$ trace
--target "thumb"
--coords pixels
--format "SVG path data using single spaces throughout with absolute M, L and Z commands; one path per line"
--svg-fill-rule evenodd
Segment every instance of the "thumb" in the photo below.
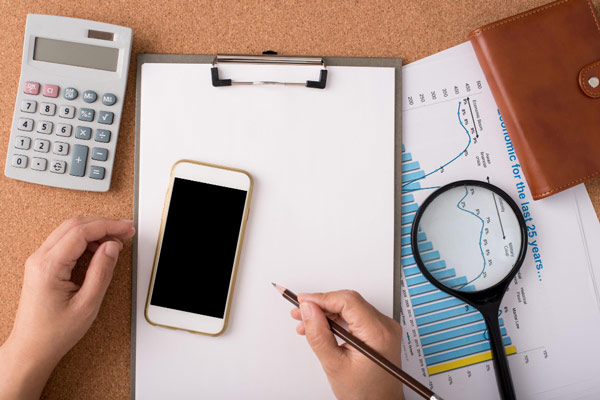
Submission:
M 115 268 L 122 245 L 115 241 L 106 241 L 97 250 L 91 260 L 86 273 L 85 279 L 81 287 L 76 296 L 78 300 L 84 303 L 86 309 L 98 310 L 112 278 L 114 269 Z
M 304 302 L 300 304 L 300 310 L 305 330 L 305 335 L 310 346 L 322 365 L 326 372 L 336 368 L 337 364 L 341 361 L 344 354 L 343 350 L 339 347 L 324 313 L 317 305 L 311 302 Z

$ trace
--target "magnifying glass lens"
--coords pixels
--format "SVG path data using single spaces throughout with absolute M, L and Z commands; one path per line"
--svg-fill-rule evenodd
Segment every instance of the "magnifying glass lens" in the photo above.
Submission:
M 500 195 L 483 186 L 463 185 L 445 191 L 431 201 L 423 212 L 418 227 L 418 252 L 427 269 L 438 282 L 452 289 L 465 292 L 480 291 L 493 286 L 500 282 L 508 275 L 518 262 L 522 245 L 522 229 L 514 211 Z

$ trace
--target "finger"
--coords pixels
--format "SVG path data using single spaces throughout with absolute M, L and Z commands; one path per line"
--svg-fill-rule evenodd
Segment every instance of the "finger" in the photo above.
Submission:
M 299 308 L 295 308 L 290 311 L 290 313 L 291 317 L 296 320 L 301 321 L 302 319 L 301 314 Z M 341 318 L 339 314 L 335 313 L 324 312 L 327 318 L 331 320 L 336 321 L 340 320 Z
M 92 252 L 96 252 L 100 245 L 105 242 L 108 241 L 114 241 L 120 244 L 122 249 L 123 244 L 122 241 L 117 238 L 113 237 L 107 237 L 96 241 L 92 242 L 88 244 L 87 249 L 88 251 Z
M 344 359 L 346 353 L 339 347 L 328 322 L 322 310 L 316 304 L 309 302 L 300 302 L 300 309 L 304 328 L 304 332 L 308 342 L 313 351 L 321 363 L 326 372 L 335 370 Z
M 346 290 L 332 292 L 309 294 L 299 294 L 298 299 L 300 302 L 307 301 L 313 302 L 326 311 L 339 314 L 342 319 L 346 321 L 350 330 L 353 331 L 367 329 L 367 331 L 378 329 L 382 324 L 387 326 L 390 319 L 381 313 L 364 299 L 361 295 L 354 291 Z
M 97 241 L 107 237 L 115 237 L 121 239 L 127 239 L 133 236 L 135 232 L 130 221 L 125 221 L 105 219 L 97 219 L 81 225 L 76 225 L 67 231 L 63 238 L 56 243 L 48 252 L 49 259 L 52 260 L 51 265 L 59 270 L 55 272 L 60 276 L 66 275 L 61 269 L 66 268 L 70 270 L 75 264 L 76 260 L 81 256 L 86 249 L 89 243 Z
M 114 241 L 108 241 L 101 244 L 91 260 L 85 276 L 84 281 L 80 289 L 74 297 L 74 301 L 78 302 L 83 310 L 90 314 L 94 319 L 98 311 L 103 298 L 112 278 L 114 269 L 118 259 L 119 253 L 122 248 L 121 244 Z
M 304 324 L 305 323 L 301 322 L 297 325 L 296 330 L 296 332 L 300 335 L 305 335 L 305 329 Z
M 65 234 L 68 231 L 74 227 L 89 222 L 93 220 L 98 220 L 103 218 L 97 217 L 73 217 L 62 222 L 47 238 L 40 247 L 40 251 L 47 251 L 57 243 Z

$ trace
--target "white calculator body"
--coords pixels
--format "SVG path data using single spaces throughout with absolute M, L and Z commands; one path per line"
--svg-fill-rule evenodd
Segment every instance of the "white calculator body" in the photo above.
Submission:
M 43 15 L 28 15 L 24 41 L 21 74 L 12 125 L 5 171 L 7 177 L 39 184 L 72 189 L 94 191 L 109 191 L 131 55 L 132 32 L 130 28 L 80 19 Z

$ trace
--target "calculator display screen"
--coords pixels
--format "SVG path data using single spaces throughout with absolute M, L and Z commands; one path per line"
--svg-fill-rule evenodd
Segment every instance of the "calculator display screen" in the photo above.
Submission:
M 85 44 L 39 37 L 36 37 L 33 55 L 34 60 L 81 67 L 116 72 L 118 63 L 119 49 L 94 45 Z
M 175 178 L 162 240 L 150 304 L 153 305 L 223 319 L 225 312 L 245 206 L 247 191 L 179 178 Z

